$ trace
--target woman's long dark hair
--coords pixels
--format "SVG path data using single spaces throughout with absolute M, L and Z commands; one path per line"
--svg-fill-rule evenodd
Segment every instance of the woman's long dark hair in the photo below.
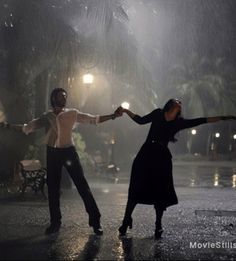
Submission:
M 163 114 L 171 109 L 171 108 L 177 100 L 178 99 L 173 99 L 173 98 L 169 100 L 168 100 L 164 106 L 162 110 Z M 170 141 L 172 142 L 176 142 L 177 140 L 174 136 L 174 134 L 171 138 L 170 136 Z M 176 116 L 175 120 L 179 118 L 182 118 L 180 111 Z
M 67 94 L 66 90 L 65 90 L 62 88 L 55 88 L 51 93 L 50 97 L 50 101 L 52 108 L 55 108 L 57 104 L 56 103 L 56 98 L 58 93 L 61 92 L 65 92 Z

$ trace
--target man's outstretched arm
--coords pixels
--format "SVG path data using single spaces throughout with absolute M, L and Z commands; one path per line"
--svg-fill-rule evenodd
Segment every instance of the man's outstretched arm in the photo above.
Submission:
M 96 124 L 104 122 L 112 119 L 113 121 L 116 118 L 121 116 L 122 114 L 116 112 L 112 114 L 106 115 L 92 115 L 87 113 L 83 113 L 77 110 L 77 122 L 85 123 L 90 124 Z
M 22 124 L 11 124 L 7 122 L 1 122 L 0 124 L 0 128 L 7 129 L 13 129 L 17 131 L 22 131 L 24 125 Z
M 4 128 L 5 129 L 12 129 L 17 131 L 21 131 L 27 135 L 30 133 L 34 132 L 36 130 L 44 127 L 45 126 L 44 123 L 43 118 L 36 118 L 38 119 L 34 119 L 26 124 L 11 124 L 7 122 L 4 122 L 0 123 L 0 127 Z

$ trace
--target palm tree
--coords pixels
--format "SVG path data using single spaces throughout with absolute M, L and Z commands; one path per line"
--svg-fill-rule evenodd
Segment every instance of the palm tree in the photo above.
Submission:
M 173 66 L 170 75 L 170 80 L 167 85 L 168 87 L 165 96 L 175 96 L 180 98 L 184 104 L 184 115 L 187 117 L 198 117 L 202 115 L 208 116 L 219 115 L 236 114 L 236 101 L 235 80 L 232 73 L 232 67 L 225 64 L 223 59 L 218 59 L 215 61 L 210 61 L 205 58 L 200 58 L 197 54 L 193 54 L 191 58 L 184 63 Z M 206 154 L 208 155 L 212 132 L 213 125 L 208 125 L 208 136 L 206 150 Z

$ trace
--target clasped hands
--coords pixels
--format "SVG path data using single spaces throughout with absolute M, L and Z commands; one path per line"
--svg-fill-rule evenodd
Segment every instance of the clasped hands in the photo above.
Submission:
M 114 115 L 114 118 L 121 117 L 123 115 L 124 109 L 122 106 L 119 106 L 115 111 L 113 115 Z

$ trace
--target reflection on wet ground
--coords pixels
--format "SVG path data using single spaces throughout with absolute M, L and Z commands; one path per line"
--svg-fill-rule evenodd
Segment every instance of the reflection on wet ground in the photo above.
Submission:
M 102 214 L 102 223 L 104 231 L 104 235 L 100 237 L 93 234 L 93 230 L 88 225 L 88 216 L 85 210 L 84 205 L 76 190 L 64 190 L 61 196 L 62 226 L 59 233 L 51 236 L 45 236 L 44 231 L 48 223 L 48 202 L 37 201 L 31 197 L 19 200 L 15 198 L 0 200 L 0 260 L 123 260 L 195 260 L 196 256 L 200 260 L 235 260 L 235 249 L 230 244 L 235 242 L 236 231 L 235 218 L 235 188 L 214 186 L 214 180 L 210 178 L 212 189 L 201 187 L 177 187 L 176 191 L 179 199 L 179 204 L 169 208 L 164 214 L 163 221 L 164 234 L 162 240 L 154 241 L 155 219 L 155 212 L 153 206 L 138 204 L 133 214 L 133 228 L 128 230 L 126 237 L 119 237 L 118 228 L 122 221 L 127 200 L 128 183 L 118 184 L 99 181 L 95 182 L 90 181 L 90 186 Z M 214 248 L 202 247 L 205 242 L 210 244 L 218 242 L 230 242 L 228 247 Z M 190 168 L 186 168 L 183 177 L 179 168 L 177 175 L 177 182 L 179 176 L 191 182 L 192 174 L 187 176 Z M 200 248 L 190 247 L 190 243 L 200 244 Z M 221 184 L 220 174 L 217 183 Z
M 220 167 L 192 166 L 174 166 L 174 181 L 176 186 L 199 187 L 227 187 L 236 188 L 236 168 L 232 167 Z

